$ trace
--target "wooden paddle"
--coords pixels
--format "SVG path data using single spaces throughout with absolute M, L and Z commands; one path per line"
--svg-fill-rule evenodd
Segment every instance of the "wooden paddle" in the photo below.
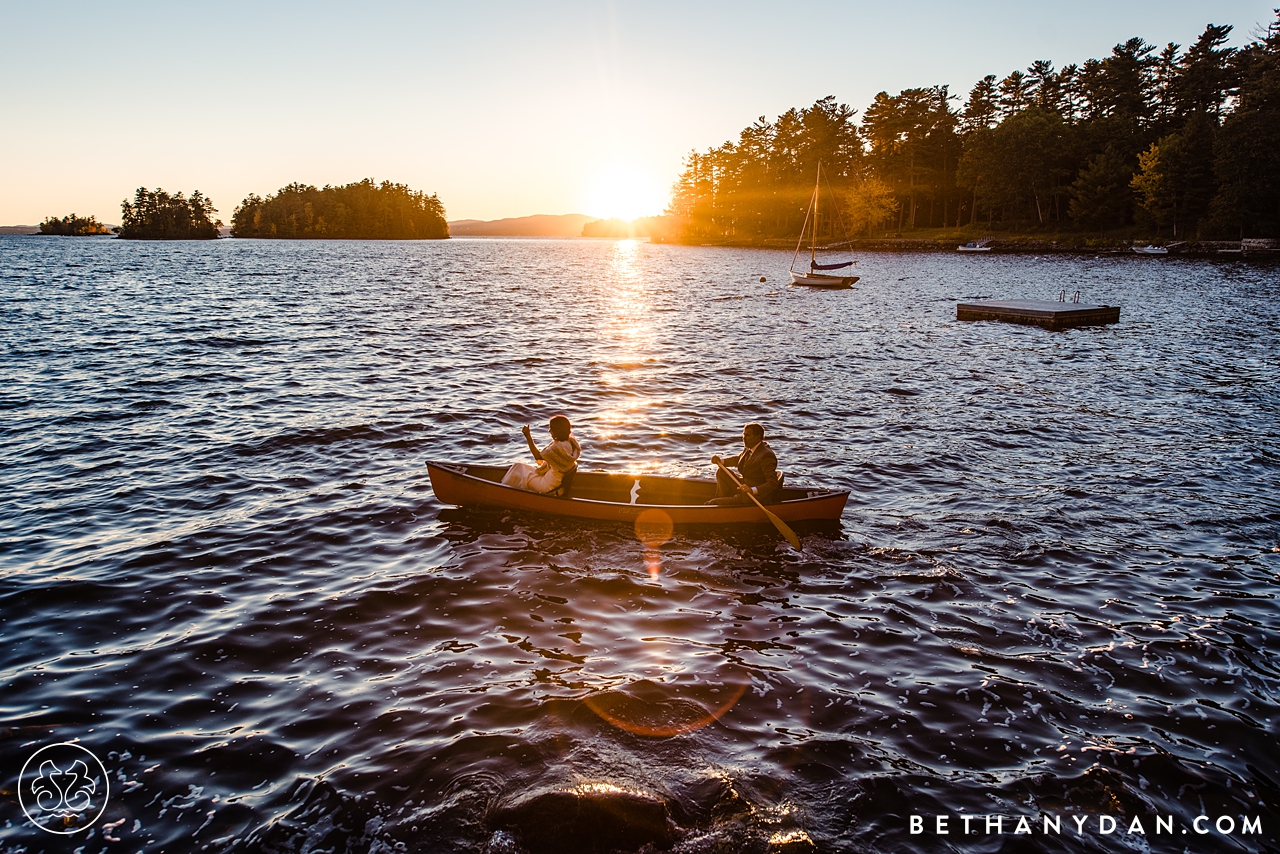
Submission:
M 801 549 L 800 542 L 794 531 L 776 515 L 766 508 L 749 489 L 745 487 L 736 475 L 722 464 L 717 463 L 719 469 L 723 471 L 740 487 L 745 489 L 748 496 L 766 515 L 770 521 L 797 552 Z

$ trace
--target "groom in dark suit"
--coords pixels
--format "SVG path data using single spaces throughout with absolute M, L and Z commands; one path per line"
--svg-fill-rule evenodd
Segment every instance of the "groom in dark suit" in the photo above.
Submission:
M 744 451 L 739 455 L 725 459 L 715 456 L 710 459 L 717 465 L 717 497 L 706 503 L 716 505 L 747 505 L 753 503 L 746 493 L 747 489 L 763 504 L 777 503 L 781 492 L 781 484 L 777 469 L 777 459 L 773 451 L 764 439 L 764 429 L 759 423 L 746 424 L 743 430 Z M 744 486 L 740 488 L 721 466 L 738 468 Z

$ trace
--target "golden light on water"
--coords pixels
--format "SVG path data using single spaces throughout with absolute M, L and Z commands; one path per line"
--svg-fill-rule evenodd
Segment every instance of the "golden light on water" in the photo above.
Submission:
M 642 289 L 636 290 L 642 283 L 638 262 L 640 250 L 640 241 L 633 239 L 623 239 L 615 242 L 611 247 L 610 264 L 610 284 L 615 287 L 621 285 L 624 289 L 615 292 L 615 296 L 623 296 L 622 306 L 639 296 L 647 313 L 648 305 Z
M 626 348 L 624 363 L 640 363 L 649 355 L 647 345 L 652 337 L 651 306 L 639 262 L 642 245 L 638 241 L 628 239 L 615 242 L 610 248 L 607 284 L 609 289 L 608 302 L 611 312 L 607 320 L 607 328 Z
M 595 417 L 596 423 L 602 425 L 606 434 L 612 437 L 611 428 L 623 428 L 623 432 L 629 432 L 629 426 L 635 424 L 638 418 L 643 415 L 643 410 L 659 405 L 662 402 L 654 398 L 637 396 L 613 406 L 606 407 L 598 410 Z M 623 382 L 626 374 L 620 373 L 606 375 L 611 385 Z
M 606 782 L 590 782 L 577 785 L 570 790 L 577 794 L 588 796 L 599 795 L 623 794 L 647 797 L 647 793 L 637 789 L 625 788 Z
M 769 845 L 779 847 L 784 847 L 793 844 L 799 846 L 812 846 L 813 842 L 810 836 L 805 831 L 796 829 L 775 832 L 768 841 Z
M 609 361 L 600 369 L 599 382 L 606 393 L 592 420 L 599 438 L 607 441 L 622 436 L 634 436 L 655 409 L 674 402 L 657 398 L 645 389 L 644 377 L 659 367 L 656 361 L 657 341 L 652 304 L 644 271 L 644 245 L 636 240 L 621 240 L 607 246 L 607 276 L 603 279 L 602 314 L 597 327 L 600 341 L 609 349 Z M 603 691 L 585 698 L 583 702 L 605 721 L 632 734 L 651 737 L 670 737 L 694 732 L 719 719 L 741 699 L 751 681 L 739 670 L 731 667 L 729 677 L 700 678 L 698 684 L 670 685 L 645 678 L 619 689 Z M 640 512 L 634 522 L 635 535 L 643 548 L 643 563 L 650 580 L 657 582 L 662 572 L 662 547 L 673 537 L 673 518 L 661 508 L 649 507 Z M 652 643 L 657 669 L 671 673 L 695 664 L 670 658 L 674 651 L 663 638 L 642 638 Z M 662 468 L 662 460 L 638 466 L 642 471 Z
M 602 405 L 593 418 L 599 437 L 609 439 L 634 432 L 639 410 L 657 404 L 656 400 L 635 391 L 632 374 L 650 364 L 655 336 L 651 315 L 652 308 L 640 264 L 641 244 L 634 240 L 620 240 L 608 246 L 608 274 L 603 283 L 606 289 L 603 300 L 605 313 L 600 319 L 599 331 L 602 340 L 610 345 L 610 358 L 601 371 L 599 382 L 611 392 L 602 396 Z

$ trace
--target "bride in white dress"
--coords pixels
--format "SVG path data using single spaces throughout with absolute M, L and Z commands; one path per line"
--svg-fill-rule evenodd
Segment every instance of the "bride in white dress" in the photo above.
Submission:
M 502 479 L 502 484 L 537 493 L 547 493 L 557 488 L 561 483 L 565 473 L 574 468 L 581 453 L 581 446 L 572 434 L 570 420 L 565 415 L 555 415 L 550 419 L 549 428 L 553 441 L 539 451 L 532 439 L 529 425 L 525 425 L 522 430 L 534 459 L 539 461 L 537 467 L 524 463 L 514 463 Z

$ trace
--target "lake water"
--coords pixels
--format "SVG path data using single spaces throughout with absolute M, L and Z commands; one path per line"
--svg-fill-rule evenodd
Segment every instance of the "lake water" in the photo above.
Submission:
M 457 240 L 427 243 L 257 242 L 164 243 L 1 237 L 0 658 L 0 850 L 542 853 L 546 851 L 1258 851 L 1280 846 L 1280 629 L 1275 598 L 1280 552 L 1280 267 L 1176 258 L 864 255 L 856 290 L 824 293 L 785 285 L 789 253 L 576 240 Z M 446 508 L 433 497 L 424 461 L 511 462 L 527 457 L 519 429 L 565 411 L 584 447 L 583 468 L 711 477 L 710 455 L 733 453 L 744 422 L 764 422 L 789 483 L 849 488 L 851 499 L 838 528 L 804 531 L 801 554 L 769 528 L 681 531 L 651 554 L 631 528 Z M 27 823 L 13 795 L 22 763 L 42 744 L 76 740 L 100 757 L 110 776 L 110 801 L 99 823 L 75 837 L 53 837 Z M 1063 332 L 954 320 L 957 299 L 1059 296 L 1122 305 L 1119 325 Z

